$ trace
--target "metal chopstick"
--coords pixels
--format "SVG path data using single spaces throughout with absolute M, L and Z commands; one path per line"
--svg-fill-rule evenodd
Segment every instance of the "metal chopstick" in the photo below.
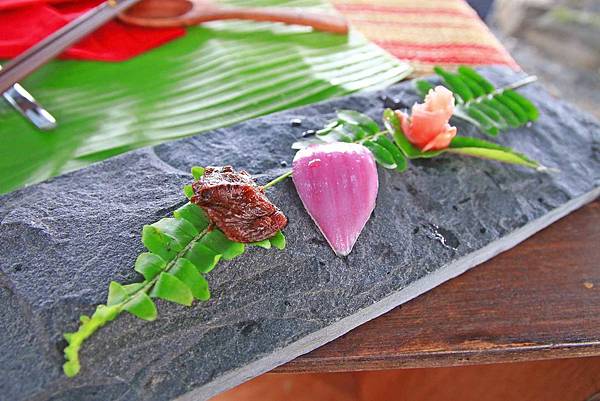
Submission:
M 104 3 L 87 12 L 52 34 L 5 65 L 4 71 L 0 71 L 0 93 L 5 92 L 18 82 L 41 66 L 61 53 L 66 49 L 83 38 L 113 18 L 121 12 L 132 6 L 142 0 L 109 0 Z
M 56 127 L 56 119 L 36 101 L 34 97 L 21 86 L 18 82 L 2 94 L 5 100 L 21 114 L 39 129 L 42 130 L 50 130 Z

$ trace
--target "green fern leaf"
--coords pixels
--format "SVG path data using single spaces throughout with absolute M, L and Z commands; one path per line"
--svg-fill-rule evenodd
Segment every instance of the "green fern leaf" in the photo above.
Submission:
M 459 75 L 447 71 L 440 67 L 434 67 L 434 72 L 441 77 L 449 89 L 457 95 L 459 102 L 467 102 L 475 97 L 473 93 L 469 87 Z
M 153 253 L 141 253 L 136 260 L 134 270 L 141 274 L 142 274 L 145 280 L 151 280 L 164 270 L 166 263 L 164 259 L 158 255 Z
M 200 274 L 193 263 L 187 259 L 183 258 L 178 259 L 171 271 L 172 274 L 189 287 L 194 298 L 206 300 L 208 292 L 208 283 L 204 277 Z
M 372 119 L 364 114 L 353 110 L 338 110 L 337 113 L 338 122 L 342 124 L 355 126 L 360 127 L 369 134 L 374 134 L 379 132 L 379 127 L 377 123 Z
M 272 245 L 269 239 L 265 239 L 265 240 L 260 241 L 249 244 L 250 245 L 260 247 L 264 249 L 270 249 Z
M 124 289 L 122 285 L 116 282 L 112 281 L 109 286 L 109 289 L 107 302 L 107 306 L 110 306 L 121 303 L 125 299 L 127 298 L 128 294 L 126 290 Z
M 156 227 L 151 225 L 144 225 L 142 232 L 142 242 L 149 251 L 160 256 L 165 260 L 172 260 L 182 248 L 179 242 L 165 234 Z
M 493 136 L 497 136 L 500 131 L 495 121 L 487 114 L 474 104 L 471 104 L 470 107 L 465 107 L 468 116 L 479 123 L 482 130 L 486 133 Z
M 481 87 L 478 83 L 470 78 L 471 77 L 460 75 L 460 74 L 456 77 L 461 80 L 462 80 L 472 93 L 474 98 L 482 97 L 486 94 L 485 89 Z
M 184 186 L 183 191 L 186 198 L 191 199 L 193 195 L 194 197 L 194 192 L 193 188 L 191 184 Z
M 363 141 L 363 145 L 370 150 L 378 164 L 387 169 L 396 169 L 397 165 L 393 156 L 386 148 L 371 140 Z
M 217 263 L 219 262 L 223 255 L 201 243 L 195 243 L 184 256 L 194 264 L 200 273 L 207 273 L 214 269 Z
M 152 321 L 157 318 L 157 310 L 156 306 L 150 297 L 144 292 L 138 292 L 135 296 L 128 301 L 124 306 L 124 309 L 132 314 L 137 317 L 143 320 Z
M 467 78 L 477 83 L 480 88 L 483 89 L 484 93 L 490 94 L 495 91 L 494 85 L 472 68 L 467 66 L 458 66 L 457 71 L 462 77 Z
M 224 260 L 230 260 L 242 254 L 245 249 L 245 244 L 236 242 L 230 240 L 219 230 L 213 230 L 204 236 L 199 242 L 201 244 L 221 255 Z
M 208 218 L 202 210 L 202 209 L 192 203 L 188 203 L 173 212 L 174 217 L 181 220 L 185 220 L 193 225 L 199 233 L 200 232 L 205 229 L 209 226 L 210 222 Z
M 430 81 L 422 80 L 415 80 L 414 83 L 415 83 L 415 87 L 420 96 L 424 98 L 429 92 L 430 90 L 434 89 L 434 85 L 429 82 Z
M 64 373 L 71 378 L 80 371 L 79 351 L 83 342 L 99 329 L 118 316 L 121 312 L 126 311 L 143 320 L 155 320 L 157 316 L 156 306 L 150 297 L 154 297 L 187 306 L 191 305 L 195 299 L 203 301 L 210 299 L 209 286 L 204 274 L 212 270 L 221 259 L 230 260 L 242 254 L 245 250 L 245 245 L 230 240 L 219 230 L 213 227 L 201 208 L 191 203 L 187 203 L 173 212 L 174 218 L 164 218 L 153 224 L 143 226 L 142 241 L 148 251 L 139 255 L 133 268 L 145 277 L 143 282 L 122 285 L 116 282 L 110 282 L 107 305 L 99 305 L 91 317 L 81 316 L 81 324 L 76 332 L 64 334 L 68 344 L 64 351 L 66 361 L 63 367 Z M 285 247 L 285 237 L 279 231 L 272 238 L 253 244 L 267 248 L 274 247 L 281 250 Z M 204 169 L 196 166 L 192 172 L 197 179 L 203 175 Z
M 142 282 L 138 283 L 134 283 L 125 285 L 123 285 L 123 287 L 126 291 L 128 295 L 132 295 L 134 294 L 143 288 L 146 283 L 147 282 Z
M 169 273 L 163 272 L 160 275 L 150 294 L 151 297 L 159 298 L 186 306 L 190 306 L 193 301 L 193 295 L 191 289 L 177 277 Z
M 274 247 L 279 250 L 281 250 L 285 249 L 286 245 L 286 239 L 282 232 L 278 231 L 273 237 L 269 239 L 273 247 Z
M 499 111 L 482 102 L 478 103 L 473 103 L 469 106 L 476 109 L 485 114 L 493 121 L 495 126 L 500 130 L 504 130 L 509 128 L 509 125 Z
M 374 141 L 379 145 L 387 150 L 392 156 L 395 162 L 397 171 L 401 172 L 405 171 L 408 166 L 408 163 L 404 155 L 395 143 L 394 143 L 385 135 L 381 135 Z
M 456 73 L 450 72 L 440 67 L 434 67 L 434 72 L 442 79 L 445 86 L 454 93 L 458 103 L 455 109 L 454 116 L 462 119 L 476 126 L 483 132 L 494 137 L 506 129 L 520 127 L 539 118 L 539 110 L 532 102 L 514 90 L 519 87 L 535 81 L 535 77 L 528 77 L 521 81 L 503 88 L 497 88 L 475 70 L 466 66 L 459 66 Z M 418 91 L 423 97 L 434 86 L 428 81 L 420 80 L 415 83 Z
M 519 120 L 515 114 L 507 107 L 496 99 L 494 97 L 489 99 L 483 99 L 480 103 L 490 107 L 497 111 L 508 124 L 511 127 L 516 128 L 520 126 L 521 124 Z
M 493 97 L 505 106 L 510 109 L 517 118 L 519 122 L 520 126 L 526 124 L 529 120 L 527 113 L 520 105 L 520 104 L 515 101 L 504 93 L 499 93 Z
M 203 176 L 205 172 L 205 168 L 200 166 L 193 166 L 191 169 L 192 177 L 193 175 L 194 180 L 198 180 Z
M 536 121 L 539 117 L 539 111 L 535 105 L 529 100 L 523 96 L 513 90 L 511 89 L 503 91 L 503 95 L 509 98 L 519 105 L 521 109 L 525 111 L 530 122 L 531 121 Z
M 423 152 L 411 144 L 405 136 L 402 130 L 396 114 L 390 109 L 384 110 L 384 119 L 386 126 L 391 132 L 396 143 L 406 156 L 411 159 L 422 158 L 428 158 L 445 153 L 452 153 L 494 160 L 506 163 L 515 164 L 535 169 L 541 170 L 545 169 L 540 164 L 509 148 L 480 139 L 460 136 L 454 137 L 449 147 L 443 150 Z

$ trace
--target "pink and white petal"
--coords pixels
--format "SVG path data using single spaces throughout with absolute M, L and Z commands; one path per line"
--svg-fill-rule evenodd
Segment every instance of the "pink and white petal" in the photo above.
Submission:
M 448 119 L 445 112 L 438 112 L 424 111 L 416 108 L 411 117 L 411 129 L 412 141 L 420 147 L 424 146 L 431 141 L 438 135 L 445 130 L 448 122 Z
M 439 150 L 447 148 L 450 144 L 452 139 L 456 136 L 457 128 L 447 125 L 447 129 L 436 137 L 422 148 L 423 151 L 435 150 Z
M 448 119 L 453 115 L 454 109 L 455 100 L 452 92 L 446 88 L 442 86 L 437 86 L 434 89 L 430 90 L 425 99 L 425 104 L 428 111 L 444 112 Z

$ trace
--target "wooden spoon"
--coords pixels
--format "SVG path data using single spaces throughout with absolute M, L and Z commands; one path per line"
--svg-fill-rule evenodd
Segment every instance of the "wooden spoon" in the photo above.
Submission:
M 218 20 L 235 19 L 276 22 L 309 26 L 316 30 L 339 34 L 346 34 L 349 26 L 343 16 L 334 14 L 313 12 L 295 8 L 286 8 L 264 7 L 257 8 L 233 7 L 217 4 L 207 0 L 144 0 L 119 15 L 120 19 L 126 23 L 148 27 L 169 27 L 197 25 L 203 22 Z

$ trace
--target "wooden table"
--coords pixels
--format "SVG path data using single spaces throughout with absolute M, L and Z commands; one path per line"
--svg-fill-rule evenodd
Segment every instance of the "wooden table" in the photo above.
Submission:
M 323 372 L 386 369 L 413 367 L 436 367 L 488 363 L 494 363 L 600 355 L 600 200 L 596 201 L 566 217 L 514 248 L 394 310 L 357 328 L 344 336 L 275 370 L 277 372 Z

